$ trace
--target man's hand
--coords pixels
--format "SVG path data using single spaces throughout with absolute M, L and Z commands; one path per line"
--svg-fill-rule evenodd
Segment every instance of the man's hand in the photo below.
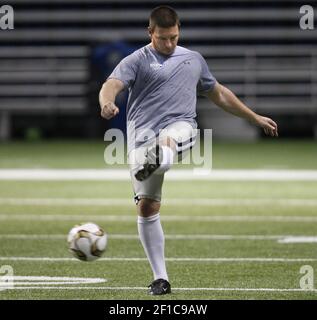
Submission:
M 108 120 L 114 117 L 119 113 L 119 109 L 114 103 L 109 101 L 102 107 L 101 112 L 101 116 L 106 119 Z
M 103 84 L 101 89 L 99 93 L 99 103 L 101 110 L 101 116 L 104 118 L 108 120 L 112 118 L 118 114 L 119 113 L 119 109 L 114 103 L 117 95 L 120 92 L 124 89 L 124 83 L 120 80 L 110 78 L 112 79 L 109 79 Z
M 271 119 L 267 117 L 262 117 L 264 116 L 257 115 L 255 121 L 255 122 L 258 126 L 262 127 L 266 135 L 269 135 L 273 137 L 278 137 L 278 127 L 276 123 Z

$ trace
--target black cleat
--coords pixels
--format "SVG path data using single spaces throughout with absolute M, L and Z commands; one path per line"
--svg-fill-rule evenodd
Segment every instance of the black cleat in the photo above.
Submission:
M 162 147 L 158 145 L 147 150 L 146 159 L 145 163 L 143 164 L 141 169 L 140 169 L 136 172 L 135 177 L 138 181 L 143 181 L 149 177 L 155 171 L 160 167 L 160 163 L 162 159 L 163 154 Z
M 158 280 L 154 280 L 149 286 L 148 285 L 149 289 L 148 293 L 151 295 L 159 295 L 170 294 L 171 292 L 171 288 L 170 284 L 167 280 L 161 279 L 156 279 Z

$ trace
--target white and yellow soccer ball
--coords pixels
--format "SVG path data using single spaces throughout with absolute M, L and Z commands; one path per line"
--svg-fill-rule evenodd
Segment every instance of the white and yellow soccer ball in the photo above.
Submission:
M 68 241 L 69 248 L 73 255 L 77 258 L 84 261 L 92 261 L 98 259 L 105 252 L 107 245 L 107 234 L 96 224 L 91 222 L 77 225 L 71 229 L 68 235 L 67 241 Z

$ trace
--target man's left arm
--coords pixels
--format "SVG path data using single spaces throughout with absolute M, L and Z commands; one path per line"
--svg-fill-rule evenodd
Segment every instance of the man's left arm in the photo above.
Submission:
M 205 93 L 205 95 L 207 98 L 226 111 L 232 114 L 245 119 L 255 124 L 260 127 L 264 130 L 265 134 L 278 137 L 278 127 L 276 123 L 270 118 L 259 115 L 254 112 L 249 108 L 240 100 L 237 97 L 233 92 L 224 86 L 216 82 L 216 83 L 213 89 Z

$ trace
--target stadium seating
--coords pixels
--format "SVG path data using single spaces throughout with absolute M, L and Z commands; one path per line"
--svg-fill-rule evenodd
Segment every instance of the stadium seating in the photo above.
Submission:
M 62 115 L 85 114 L 89 108 L 90 73 L 89 64 L 92 45 L 122 40 L 140 48 L 148 41 L 146 29 L 149 12 L 158 3 L 154 1 L 58 0 L 13 0 L 9 2 L 15 10 L 15 30 L 0 31 L 0 139 L 10 138 L 11 116 L 17 114 L 57 114 Z M 225 1 L 175 1 L 164 1 L 176 8 L 182 21 L 180 45 L 199 51 L 203 54 L 216 78 L 231 89 L 242 99 L 255 110 L 266 114 L 289 115 L 306 115 L 317 117 L 317 71 L 316 31 L 306 31 L 299 28 L 299 9 L 302 1 L 257 1 L 247 0 Z M 215 125 L 222 125 L 228 118 L 214 107 L 210 107 L 206 100 L 199 100 L 200 122 L 202 126 Z M 236 118 L 235 125 L 230 126 L 226 134 L 235 137 L 245 129 L 244 137 L 257 137 L 256 132 Z

